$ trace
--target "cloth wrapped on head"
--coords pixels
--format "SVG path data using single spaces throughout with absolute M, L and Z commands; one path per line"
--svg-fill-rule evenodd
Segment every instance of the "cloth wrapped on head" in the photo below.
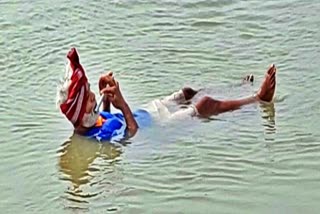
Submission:
M 84 70 L 80 63 L 78 54 L 75 48 L 73 48 L 67 53 L 67 58 L 69 59 L 72 72 L 71 76 L 69 80 L 70 82 L 67 89 L 68 93 L 67 98 L 61 105 L 60 103 L 60 108 L 62 112 L 73 125 L 74 127 L 78 127 L 81 122 L 86 110 L 86 106 L 88 98 L 88 80 Z

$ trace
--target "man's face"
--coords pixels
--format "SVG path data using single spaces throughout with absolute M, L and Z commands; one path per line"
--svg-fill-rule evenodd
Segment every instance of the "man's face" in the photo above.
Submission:
M 95 113 L 94 110 L 97 104 L 96 102 L 95 95 L 90 89 L 90 87 L 89 86 L 88 94 L 88 98 L 86 106 L 86 110 L 82 120 L 82 126 L 87 127 L 85 128 L 89 128 L 93 126 L 94 126 L 99 116 L 99 113 Z
M 90 86 L 88 92 L 88 98 L 86 106 L 86 110 L 85 113 L 91 114 L 89 113 L 93 112 L 94 108 L 95 108 L 96 104 L 95 94 L 90 90 Z

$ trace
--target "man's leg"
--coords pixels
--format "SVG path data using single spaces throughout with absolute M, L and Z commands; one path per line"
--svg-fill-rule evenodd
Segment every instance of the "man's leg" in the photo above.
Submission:
M 197 110 L 200 117 L 209 117 L 213 115 L 216 115 L 221 113 L 238 109 L 242 106 L 248 104 L 253 103 L 258 101 L 271 102 L 273 98 L 275 90 L 276 82 L 276 67 L 272 64 L 267 72 L 264 80 L 257 95 L 245 98 L 234 100 L 227 100 L 223 101 L 217 100 L 207 96 L 202 98 L 195 106 Z
M 161 99 L 156 99 L 150 102 L 146 107 L 147 111 L 149 112 L 157 118 L 163 119 L 166 118 L 170 118 L 172 114 L 169 110 L 169 106 L 174 103 L 178 104 L 182 104 L 189 100 L 193 98 L 193 97 L 198 91 L 195 90 L 189 87 L 186 87 L 168 96 Z

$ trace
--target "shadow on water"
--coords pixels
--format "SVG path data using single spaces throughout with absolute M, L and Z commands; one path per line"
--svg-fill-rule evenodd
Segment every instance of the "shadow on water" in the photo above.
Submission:
M 88 209 L 82 205 L 88 204 L 90 199 L 98 196 L 107 189 L 101 187 L 106 181 L 108 186 L 113 184 L 105 180 L 109 177 L 112 181 L 112 174 L 117 174 L 115 168 L 116 163 L 122 152 L 121 147 L 107 142 L 101 143 L 74 134 L 72 137 L 62 144 L 58 152 L 59 156 L 59 166 L 61 174 L 60 179 L 64 181 L 68 181 L 71 184 L 65 192 L 64 197 L 69 205 L 66 204 L 65 207 L 73 209 Z M 104 176 L 104 180 L 100 178 Z M 95 186 L 100 186 L 99 188 Z

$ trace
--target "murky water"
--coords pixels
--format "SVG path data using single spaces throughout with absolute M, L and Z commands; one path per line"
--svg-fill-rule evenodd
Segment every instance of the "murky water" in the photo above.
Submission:
M 320 151 L 320 130 L 319 67 L 320 47 L 319 42 L 320 4 L 317 0 L 269 1 L 233 1 L 229 0 L 209 1 L 192 0 L 180 1 L 142 1 L 138 0 L 90 1 L 10 1 L 0 0 L 0 110 L 1 114 L 0 133 L 0 203 L 1 213 L 317 213 L 319 209 Z M 185 121 L 160 122 L 142 131 L 126 145 L 98 144 L 73 135 L 72 128 L 55 106 L 56 85 L 64 70 L 66 52 L 72 46 L 76 46 L 91 83 L 97 82 L 99 75 L 110 69 L 115 72 L 126 98 L 134 110 L 156 98 L 162 97 L 188 84 L 196 88 L 204 87 L 209 95 L 218 98 L 246 96 L 257 90 L 269 64 L 274 63 L 278 66 L 277 96 L 274 105 L 251 105 L 240 110 L 220 115 L 209 120 L 192 119 Z M 248 73 L 253 73 L 257 79 L 253 85 L 240 86 L 241 78 Z

